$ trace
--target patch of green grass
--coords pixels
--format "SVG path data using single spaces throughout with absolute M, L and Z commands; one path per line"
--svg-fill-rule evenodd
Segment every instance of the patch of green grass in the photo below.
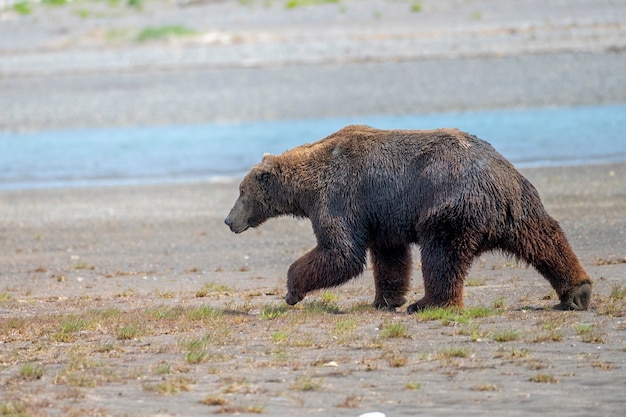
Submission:
M 482 318 L 492 316 L 498 312 L 497 310 L 484 306 L 473 306 L 463 310 L 456 308 L 443 308 L 439 307 L 433 308 L 428 308 L 416 314 L 417 321 L 426 321 L 441 320 L 443 325 L 449 325 L 454 323 L 459 324 L 468 324 L 471 319 Z
M 197 350 L 205 350 L 208 345 L 209 339 L 209 335 L 204 335 L 206 336 L 183 341 L 179 344 L 184 348 L 190 351 Z
M 179 306 L 170 307 L 168 306 L 155 306 L 157 307 L 152 307 L 145 310 L 144 313 L 146 317 L 158 320 L 172 320 L 172 321 L 180 319 L 184 314 L 184 310 Z
M 482 318 L 489 317 L 500 313 L 492 308 L 487 307 L 482 305 L 480 306 L 473 306 L 465 309 L 460 315 L 470 318 Z
M 285 4 L 286 9 L 292 9 L 300 7 L 304 7 L 308 6 L 326 4 L 337 4 L 341 2 L 338 0 L 288 0 Z
M 472 387 L 471 390 L 474 391 L 484 392 L 497 391 L 499 390 L 499 387 L 495 385 L 491 384 L 480 384 L 482 385 L 477 385 Z
M 224 397 L 218 396 L 210 395 L 199 401 L 203 404 L 210 406 L 223 406 L 227 404 L 228 402 Z
M 320 297 L 321 298 L 321 302 L 326 303 L 334 304 L 338 302 L 338 296 L 335 294 L 331 292 L 325 291 L 327 292 L 322 293 Z
M 135 33 L 132 29 L 124 28 L 117 28 L 108 30 L 105 34 L 105 39 L 110 42 L 127 41 L 132 39 L 135 37 Z
M 478 323 L 470 323 L 458 330 L 456 334 L 471 336 L 470 337 L 471 342 L 476 342 L 485 338 L 487 334 L 484 330 L 483 331 Z
M 450 320 L 454 317 L 458 315 L 459 310 L 455 308 L 449 308 L 436 307 L 432 308 L 427 308 L 422 311 L 418 312 L 415 317 L 420 321 Z
M 15 3 L 12 7 L 13 11 L 21 15 L 28 15 L 32 13 L 32 8 L 29 2 L 27 1 L 20 1 L 22 2 Z
M 604 339 L 601 335 L 594 331 L 593 324 L 587 323 L 578 323 L 573 326 L 576 332 L 580 337 L 581 335 L 581 340 L 585 343 L 597 343 L 601 344 L 606 343 Z
M 349 311 L 350 313 L 359 314 L 371 313 L 375 311 L 376 311 L 374 306 L 371 303 L 367 302 L 357 302 L 350 307 Z
M 209 355 L 208 347 L 211 343 L 211 335 L 209 334 L 204 335 L 204 336 L 180 342 L 183 349 L 187 350 L 184 358 L 186 363 L 191 364 L 197 364 L 202 363 L 206 361 Z
M 318 301 L 313 301 L 305 303 L 304 307 L 304 311 L 308 313 L 317 314 L 337 314 L 341 313 L 339 306 L 332 302 L 328 302 L 322 300 Z
M 483 279 L 475 278 L 473 279 L 468 279 L 465 284 L 466 286 L 473 287 L 481 286 L 485 285 L 485 280 Z
M 315 338 L 310 334 L 304 334 L 297 338 L 292 341 L 291 341 L 290 345 L 294 347 L 298 347 L 302 348 L 311 347 L 315 345 Z
M 66 320 L 61 323 L 59 328 L 55 334 L 54 332 L 53 339 L 58 342 L 67 343 L 73 341 L 75 337 L 76 333 L 86 329 L 88 325 L 87 321 L 80 317 L 76 316 L 68 316 Z
M 167 378 L 160 382 L 156 384 L 144 384 L 144 390 L 156 392 L 162 395 L 172 395 L 177 394 L 181 392 L 186 392 L 190 391 L 190 385 L 194 382 L 188 378 L 180 376 L 175 377 Z
M 222 406 L 220 410 L 217 411 L 217 413 L 224 414 L 232 414 L 236 415 L 241 414 L 260 414 L 265 412 L 265 406 L 256 404 L 240 406 L 234 406 L 226 405 Z
M 420 2 L 413 2 L 411 5 L 411 12 L 420 12 L 424 9 L 423 8 Z
M 143 0 L 127 0 L 126 2 L 129 7 L 139 10 L 143 7 Z
M 284 342 L 288 339 L 290 335 L 288 332 L 284 331 L 279 331 L 272 333 L 271 338 L 273 343 L 280 343 Z
M 111 343 L 107 343 L 96 346 L 94 349 L 94 352 L 101 353 L 109 353 L 114 351 L 118 349 L 118 348 L 115 344 Z
M 179 25 L 171 25 L 167 26 L 153 26 L 145 28 L 138 33 L 136 40 L 140 42 L 164 40 L 180 37 L 192 36 L 198 34 L 195 30 Z
M 498 297 L 500 298 L 496 298 L 493 303 L 493 308 L 497 310 L 500 310 L 504 308 L 505 306 L 505 299 L 502 297 Z
M 421 384 L 417 382 L 413 381 L 410 381 L 405 384 L 405 389 L 414 391 L 417 390 L 421 389 Z
M 501 329 L 494 332 L 492 337 L 494 341 L 501 342 L 507 342 L 517 340 L 521 337 L 520 331 L 513 329 Z
M 587 323 L 576 323 L 575 325 L 574 323 L 574 328 L 577 334 L 580 335 L 587 335 L 592 333 L 593 329 L 593 324 Z
M 404 366 L 408 363 L 408 359 L 407 356 L 395 351 L 386 354 L 385 357 L 389 366 L 395 368 L 403 367 Z
M 5 292 L 1 292 L 3 293 L 0 293 L 0 303 L 7 303 L 13 300 L 13 297 L 9 294 Z
M 296 380 L 291 387 L 292 390 L 306 392 L 320 390 L 322 383 L 320 379 L 316 379 L 306 376 L 299 376 Z
M 351 332 L 356 329 L 357 325 L 357 323 L 355 319 L 344 319 L 346 320 L 341 320 L 336 323 L 335 326 L 333 333 L 338 336 L 345 335 Z
M 529 351 L 527 349 L 523 348 L 520 349 L 515 347 L 511 348 L 508 352 L 503 346 L 499 346 L 494 355 L 494 358 L 506 358 L 515 359 L 527 357 L 529 355 Z
M 550 341 L 555 342 L 561 341 L 563 339 L 563 335 L 561 331 L 557 329 L 552 329 L 542 333 L 536 335 L 532 338 L 531 342 L 535 343 L 548 342 Z
M 154 369 L 154 373 L 157 375 L 168 375 L 172 373 L 172 368 L 170 364 L 164 362 L 160 362 L 162 363 L 157 364 Z
M 134 294 L 134 290 L 129 288 L 125 290 L 120 293 L 116 294 L 115 297 L 120 298 L 127 298 L 134 297 L 135 293 Z
M 288 310 L 287 306 L 283 305 L 278 306 L 272 305 L 267 305 L 262 308 L 261 314 L 261 318 L 265 320 L 273 320 L 286 315 Z
M 382 327 L 380 333 L 380 337 L 385 338 L 404 338 L 409 337 L 407 328 L 405 324 L 401 322 L 397 322 L 395 323 L 385 323 Z
M 59 6 L 66 5 L 68 2 L 68 0 L 42 0 L 42 3 L 48 5 L 55 6 Z
M 167 299 L 171 299 L 175 298 L 175 293 L 172 291 L 161 291 L 157 290 L 156 292 L 155 290 L 155 294 L 158 298 Z
M 193 350 L 191 351 L 186 353 L 184 358 L 186 363 L 191 364 L 196 364 L 203 363 L 206 359 L 209 353 L 205 350 Z
M 610 298 L 613 300 L 622 300 L 626 298 L 626 286 L 620 285 L 616 285 L 611 288 Z
M 199 298 L 206 297 L 213 293 L 227 293 L 233 290 L 227 285 L 223 284 L 207 283 L 202 286 L 202 288 L 195 292 L 195 296 Z
M 438 351 L 437 356 L 440 359 L 461 358 L 465 358 L 469 356 L 469 351 L 466 347 L 451 346 L 453 347 L 443 348 Z
M 72 267 L 76 270 L 94 270 L 97 268 L 94 266 L 84 262 L 80 262 L 76 264 Z
M 531 382 L 540 383 L 556 384 L 558 381 L 553 375 L 549 374 L 535 374 L 537 375 L 533 375 L 530 379 Z
M 470 19 L 473 20 L 478 21 L 482 19 L 482 13 L 480 12 L 474 12 L 470 14 Z
M 110 307 L 102 310 L 94 310 L 90 311 L 90 314 L 98 319 L 107 320 L 115 319 L 121 316 L 122 312 L 119 308 L 114 307 Z
M 27 362 L 20 369 L 20 376 L 25 379 L 33 380 L 35 379 L 39 379 L 44 375 L 45 369 L 43 365 L 36 363 Z
M 214 319 L 223 315 L 223 311 L 215 309 L 208 305 L 198 307 L 194 307 L 187 310 L 187 316 L 190 320 L 197 321 L 208 321 Z
M 117 328 L 116 335 L 118 340 L 131 340 L 136 338 L 143 334 L 140 327 L 134 324 L 126 324 L 128 325 L 123 325 Z

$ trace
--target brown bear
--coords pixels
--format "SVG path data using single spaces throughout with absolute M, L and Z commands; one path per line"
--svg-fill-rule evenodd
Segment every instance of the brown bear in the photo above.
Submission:
M 411 260 L 411 244 L 420 245 L 425 294 L 422 299 L 408 306 L 409 313 L 436 306 L 463 306 L 463 281 L 474 259 L 486 251 L 501 250 L 532 265 L 550 282 L 561 300 L 554 308 L 565 310 L 586 310 L 590 304 L 591 280 L 574 253 L 557 221 L 547 213 L 534 186 L 488 143 L 476 137 L 455 129 L 421 130 L 380 130 L 365 126 L 348 126 L 317 142 L 296 147 L 278 156 L 265 155 L 261 163 L 253 167 L 240 184 L 240 194 L 225 222 L 235 234 L 258 226 L 269 218 L 284 215 L 310 218 L 318 245 L 293 263 L 288 270 L 286 303 L 293 305 L 302 300 L 309 291 L 340 285 L 363 272 L 368 248 L 373 266 L 376 293 L 373 306 L 382 309 L 394 309 L 404 304 L 410 286 Z

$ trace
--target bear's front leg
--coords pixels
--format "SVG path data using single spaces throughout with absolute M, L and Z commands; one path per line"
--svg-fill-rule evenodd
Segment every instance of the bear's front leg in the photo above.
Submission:
M 388 248 L 374 246 L 370 250 L 373 265 L 373 269 L 376 291 L 373 307 L 383 310 L 394 310 L 402 305 L 407 301 L 405 296 L 408 291 L 410 286 L 411 260 L 411 250 L 409 244 Z
M 335 287 L 358 275 L 363 271 L 365 259 L 365 252 L 359 257 L 356 252 L 344 251 L 335 248 L 329 249 L 322 249 L 318 246 L 294 262 L 289 269 L 287 279 L 287 287 L 288 291 L 285 300 L 289 305 L 294 305 L 303 299 L 308 292 L 324 288 Z
M 422 268 L 425 294 L 422 299 L 408 306 L 407 311 L 410 314 L 419 312 L 427 308 L 436 307 L 463 307 L 463 287 L 464 279 L 472 263 L 474 253 L 467 250 L 462 250 L 455 246 L 453 242 L 442 239 L 431 238 L 423 244 L 421 252 Z

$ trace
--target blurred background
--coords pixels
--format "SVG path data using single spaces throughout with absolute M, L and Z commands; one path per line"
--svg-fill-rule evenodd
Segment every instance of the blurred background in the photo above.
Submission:
M 187 0 L 0 0 L 0 189 L 210 180 L 242 175 L 267 152 L 278 153 L 300 144 L 317 140 L 352 122 L 383 128 L 418 129 L 457 127 L 487 140 L 518 166 L 567 165 L 626 161 L 626 2 L 620 0 Z

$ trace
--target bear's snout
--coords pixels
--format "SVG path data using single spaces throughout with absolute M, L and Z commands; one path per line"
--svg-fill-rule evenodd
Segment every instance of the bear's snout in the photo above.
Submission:
M 246 230 L 250 227 L 247 221 L 239 221 L 237 220 L 238 216 L 233 216 L 232 210 L 223 222 L 229 227 L 231 231 L 237 234 L 241 233 Z M 235 218 L 233 221 L 233 217 Z

